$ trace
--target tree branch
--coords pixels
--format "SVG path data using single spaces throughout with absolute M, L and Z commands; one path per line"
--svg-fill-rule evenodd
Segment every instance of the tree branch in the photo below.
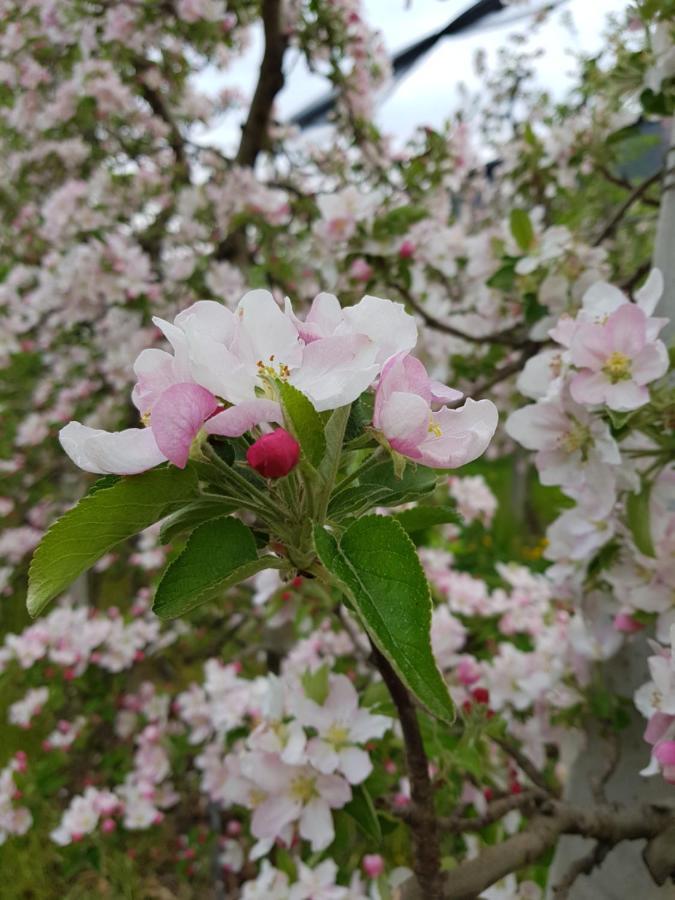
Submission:
M 414 869 L 417 881 L 425 900 L 445 900 L 440 862 L 440 845 L 438 823 L 434 807 L 434 797 L 428 770 L 429 766 L 414 705 L 407 690 L 387 660 L 373 644 L 371 657 L 386 685 L 398 712 L 404 739 L 407 766 L 411 787 L 412 809 L 412 836 L 415 850 Z
M 597 246 L 613 234 L 616 228 L 624 217 L 629 208 L 638 200 L 651 185 L 656 183 L 661 180 L 665 173 L 661 170 L 658 171 L 635 187 L 610 220 L 594 242 L 593 240 L 593 246 Z
M 265 45 L 258 81 L 247 119 L 242 130 L 242 136 L 236 159 L 239 165 L 253 167 L 259 153 L 266 143 L 271 110 L 274 100 L 284 84 L 283 59 L 287 44 L 287 38 L 282 29 L 281 22 L 282 4 L 281 0 L 262 0 L 261 13 L 264 27 Z

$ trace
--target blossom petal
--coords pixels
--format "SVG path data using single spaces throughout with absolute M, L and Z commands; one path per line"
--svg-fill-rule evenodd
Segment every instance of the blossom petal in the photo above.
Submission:
M 241 403 L 216 414 L 207 420 L 204 425 L 205 433 L 237 438 L 261 423 L 272 422 L 283 423 L 283 415 L 280 405 L 274 401 L 263 399 L 256 399 Z
M 340 769 L 350 784 L 355 785 L 362 783 L 370 774 L 373 768 L 369 755 L 365 750 L 357 747 L 348 747 L 339 752 L 340 765 Z
M 235 351 L 242 361 L 255 368 L 258 362 L 277 365 L 284 364 L 292 368 L 300 364 L 302 357 L 302 346 L 299 340 L 297 328 L 276 303 L 271 293 L 265 290 L 256 290 L 246 293 L 239 303 L 236 312 L 240 322 L 240 328 Z
M 320 798 L 315 798 L 309 802 L 302 812 L 299 824 L 299 832 L 301 837 L 309 841 L 314 852 L 323 850 L 330 845 L 335 836 L 331 811 L 326 801 Z
M 203 387 L 190 383 L 175 384 L 167 389 L 155 404 L 152 414 L 151 427 L 159 448 L 173 464 L 180 468 L 184 468 L 187 462 L 192 442 L 200 430 L 205 420 L 217 407 L 214 396 Z
M 73 421 L 60 430 L 59 439 L 65 451 L 75 464 L 85 471 L 97 474 L 137 474 L 164 462 L 167 458 L 159 449 L 150 428 L 128 429 L 118 432 L 109 432 L 85 426 L 78 422 Z
M 296 820 L 302 808 L 301 802 L 292 798 L 287 794 L 279 794 L 267 798 L 255 809 L 251 822 L 251 832 L 255 837 L 260 839 L 269 838 L 274 839 L 286 825 Z
M 381 409 L 376 425 L 382 431 L 393 448 L 404 455 L 414 458 L 419 455 L 419 447 L 428 437 L 431 412 L 430 408 L 423 398 L 416 394 L 412 393 L 395 392 L 390 396 Z
M 389 300 L 366 295 L 357 305 L 344 309 L 344 317 L 346 322 L 355 333 L 366 335 L 378 345 L 377 361 L 382 364 L 390 357 L 398 352 L 411 350 L 417 344 L 417 324 L 413 316 L 409 315 L 401 303 L 393 303 Z
M 445 408 L 440 410 L 433 416 L 441 431 L 441 437 L 431 434 L 420 447 L 420 461 L 425 465 L 438 468 L 454 468 L 472 461 L 484 453 L 494 434 L 498 423 L 498 410 L 491 401 L 485 399 L 477 401 L 468 398 L 461 408 L 454 410 Z
M 314 341 L 305 347 L 301 366 L 290 374 L 289 382 L 308 396 L 318 412 L 345 406 L 357 399 L 373 382 L 380 368 L 376 363 L 377 346 L 365 335 L 338 335 Z

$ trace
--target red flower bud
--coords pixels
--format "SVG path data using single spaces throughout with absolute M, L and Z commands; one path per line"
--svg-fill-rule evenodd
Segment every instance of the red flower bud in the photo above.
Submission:
M 264 435 L 255 442 L 247 451 L 247 460 L 250 466 L 260 474 L 267 478 L 279 478 L 288 474 L 298 464 L 300 453 L 300 447 L 293 437 L 283 428 L 277 428 L 272 432 Z

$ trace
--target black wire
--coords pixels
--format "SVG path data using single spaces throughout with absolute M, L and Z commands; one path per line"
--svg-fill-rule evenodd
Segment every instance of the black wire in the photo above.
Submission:
M 393 82 L 396 82 L 408 72 L 422 56 L 429 52 L 439 41 L 446 37 L 456 35 L 470 28 L 487 16 L 500 11 L 505 8 L 503 0 L 480 0 L 471 7 L 452 20 L 441 29 L 417 41 L 395 54 L 391 61 Z M 336 102 L 337 93 L 333 92 L 327 96 L 310 104 L 290 119 L 290 123 L 302 129 L 323 121 Z

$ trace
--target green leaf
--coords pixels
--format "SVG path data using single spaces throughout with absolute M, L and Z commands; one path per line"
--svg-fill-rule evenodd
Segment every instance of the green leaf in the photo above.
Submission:
M 327 530 L 317 527 L 314 534 L 316 551 L 323 564 L 343 585 L 372 640 L 387 658 L 405 684 L 433 715 L 445 721 L 453 721 L 454 715 L 453 706 L 445 683 L 432 654 L 430 636 L 432 606 L 429 588 L 413 544 L 401 525 L 390 517 L 368 516 L 357 521 L 344 532 L 339 544 Z
M 525 210 L 517 208 L 510 211 L 510 228 L 513 236 L 517 244 L 523 251 L 527 251 L 532 245 L 534 238 L 534 233 L 529 216 Z
M 159 534 L 159 540 L 161 544 L 168 544 L 177 536 L 187 531 L 192 531 L 199 525 L 212 519 L 221 517 L 237 510 L 237 505 L 222 498 L 214 497 L 202 497 L 189 504 L 171 515 L 162 523 Z
M 346 487 L 332 496 L 328 509 L 328 514 L 331 519 L 340 520 L 349 515 L 357 515 L 363 510 L 368 510 L 379 504 L 384 498 L 390 496 L 390 490 L 385 487 L 373 485 L 357 485 Z
M 312 700 L 319 705 L 323 705 L 328 696 L 329 690 L 329 668 L 326 664 L 314 671 L 308 670 L 302 675 L 301 680 L 305 694 Z
M 279 381 L 278 387 L 284 411 L 287 426 L 298 442 L 308 462 L 315 468 L 319 466 L 326 452 L 326 441 L 323 424 L 319 414 L 310 401 L 302 392 L 286 382 Z
M 196 475 L 189 468 L 182 471 L 173 467 L 162 467 L 142 474 L 119 479 L 109 486 L 94 486 L 93 490 L 52 525 L 36 549 L 30 566 L 27 607 L 31 616 L 37 616 L 50 601 L 65 589 L 81 574 L 119 543 L 145 529 L 190 500 L 197 491 Z
M 361 485 L 366 485 L 388 488 L 389 493 L 382 499 L 382 505 L 395 506 L 418 499 L 434 490 L 438 479 L 438 474 L 433 470 L 410 462 L 406 467 L 401 477 L 397 477 L 391 460 L 388 460 L 366 471 L 359 480 Z
M 365 834 L 378 843 L 382 842 L 382 833 L 381 826 L 370 795 L 364 784 L 352 786 L 352 799 L 343 809 L 353 818 Z
M 652 483 L 643 483 L 642 490 L 638 493 L 631 493 L 626 496 L 626 511 L 627 523 L 630 529 L 636 546 L 640 552 L 651 557 L 656 556 L 651 535 L 649 506 Z
M 435 525 L 449 523 L 461 524 L 461 519 L 454 507 L 448 506 L 420 506 L 398 513 L 394 517 L 408 533 L 424 530 Z
M 191 535 L 183 551 L 166 569 L 157 588 L 152 610 L 162 619 L 171 619 L 182 615 L 223 593 L 228 588 L 250 577 L 265 568 L 280 568 L 283 564 L 279 558 L 272 556 L 258 557 L 254 535 L 239 519 L 224 517 L 203 523 Z

